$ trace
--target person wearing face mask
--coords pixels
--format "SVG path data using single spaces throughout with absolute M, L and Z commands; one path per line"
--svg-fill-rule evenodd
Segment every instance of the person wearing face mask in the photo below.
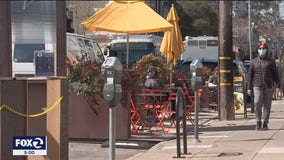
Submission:
M 276 66 L 275 60 L 271 58 L 268 54 L 268 48 L 267 44 L 263 43 L 261 43 L 257 45 L 256 51 L 258 55 L 257 57 L 252 60 L 248 73 L 248 80 L 247 91 L 248 95 L 254 94 L 254 99 L 255 113 L 257 122 L 256 125 L 256 130 L 267 130 L 268 126 L 271 108 L 273 91 L 274 86 L 278 92 L 280 89 L 280 83 L 278 73 Z M 262 120 L 263 117 L 263 122 Z

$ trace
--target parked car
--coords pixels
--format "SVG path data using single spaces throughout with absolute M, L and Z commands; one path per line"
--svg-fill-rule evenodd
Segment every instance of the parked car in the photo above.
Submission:
M 12 44 L 12 52 L 13 60 L 12 65 L 13 77 L 35 77 L 35 51 L 45 51 L 55 53 L 56 45 L 52 43 L 30 42 L 26 42 L 24 43 L 18 43 Z M 92 38 L 88 36 L 70 33 L 66 33 L 66 46 L 67 54 L 71 54 L 74 58 L 79 59 L 83 58 L 84 60 L 88 60 L 100 63 L 103 63 L 104 57 L 102 52 L 97 42 Z
M 176 70 L 177 74 L 176 80 L 178 81 L 185 80 L 188 82 L 190 82 L 191 74 L 190 69 L 190 65 L 193 60 L 197 59 L 201 61 L 203 65 L 204 66 L 208 68 L 212 71 L 218 66 L 218 59 L 210 58 L 189 58 L 185 60 L 183 60 L 178 62 L 174 69 Z M 250 64 L 249 61 L 245 61 L 245 62 L 234 60 L 233 63 L 233 76 L 240 76 L 242 75 L 244 79 L 244 87 L 243 91 L 246 96 L 246 86 L 247 72 Z M 247 96 L 246 97 L 247 102 L 250 102 L 250 98 L 251 97 Z
M 174 69 L 178 72 L 178 74 L 184 74 L 186 79 L 190 78 L 191 73 L 190 72 L 190 65 L 192 61 L 197 59 L 201 61 L 203 65 L 212 71 L 218 66 L 218 59 L 212 58 L 187 58 L 189 59 L 179 61 L 175 67 Z M 233 63 L 233 75 L 236 76 L 242 74 L 246 74 L 249 67 L 249 61 L 245 61 L 245 63 L 239 63 L 242 61 L 238 61 L 234 60 Z

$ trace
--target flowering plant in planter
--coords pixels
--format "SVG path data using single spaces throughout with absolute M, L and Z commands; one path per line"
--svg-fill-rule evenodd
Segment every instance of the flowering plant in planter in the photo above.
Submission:
M 72 61 L 67 61 L 68 68 L 68 72 L 69 86 L 70 91 L 77 93 L 77 95 L 82 95 L 95 113 L 97 114 L 96 110 L 93 108 L 94 104 L 98 104 L 96 99 L 98 96 L 102 96 L 102 92 L 104 83 L 105 83 L 103 78 L 101 74 L 101 63 L 94 62 L 88 61 L 80 60 L 75 63 L 74 62 L 70 63 Z
M 91 93 L 99 93 L 103 90 L 102 89 L 104 82 L 103 78 L 101 75 L 101 65 L 100 63 L 92 62 L 82 62 L 80 63 L 79 63 L 73 67 L 71 67 L 70 66 L 68 75 L 69 77 L 70 89 L 78 94 L 82 94 L 85 95 Z
M 96 99 L 98 96 L 102 96 L 103 87 L 105 82 L 102 76 L 101 71 L 101 63 L 92 62 L 80 60 L 78 62 L 68 61 L 68 69 L 69 85 L 70 91 L 77 93 L 77 95 L 82 95 L 87 101 L 95 113 L 97 113 L 94 107 L 93 108 L 94 104 L 98 104 Z M 134 67 L 130 69 L 123 65 L 123 73 L 121 81 L 122 90 L 122 94 L 134 92 L 138 90 L 143 87 L 146 79 L 147 70 L 150 65 L 157 67 L 159 72 L 159 78 L 164 81 L 165 84 L 168 83 L 169 71 L 164 63 L 162 58 L 152 55 L 154 54 L 150 54 L 143 57 L 137 63 Z M 126 96 L 122 96 L 121 104 L 126 106 L 129 101 Z
M 102 97 L 102 93 L 105 82 L 105 80 L 101 72 L 101 68 L 102 64 L 100 63 L 74 59 L 71 57 L 67 57 L 69 85 L 70 90 L 78 95 L 82 95 L 86 100 L 89 105 L 95 113 L 97 113 L 94 107 L 92 106 L 98 105 L 98 100 L 97 102 L 98 95 Z M 123 66 L 123 74 L 121 82 L 123 95 L 127 92 L 131 90 L 131 89 L 134 85 L 132 75 L 132 71 L 125 66 Z M 123 106 L 127 103 L 127 99 L 126 96 L 122 96 L 121 102 Z
M 132 69 L 132 75 L 134 83 L 135 86 L 133 88 L 137 90 L 138 90 L 144 87 L 144 83 L 146 79 L 148 67 L 150 66 L 154 66 L 158 69 L 158 73 L 159 79 L 161 79 L 164 83 L 165 84 L 169 83 L 169 79 L 170 71 L 166 64 L 164 63 L 163 59 L 152 54 L 148 54 L 148 55 L 143 56 L 136 64 Z

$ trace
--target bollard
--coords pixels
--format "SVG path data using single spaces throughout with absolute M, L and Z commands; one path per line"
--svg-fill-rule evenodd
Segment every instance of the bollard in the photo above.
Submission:
M 195 136 L 194 142 L 199 143 L 201 142 L 198 137 L 198 131 L 199 133 L 198 128 L 199 130 L 198 122 L 198 118 L 199 102 L 199 93 L 196 91 L 194 91 L 194 104 L 195 102 L 194 111 L 195 115 L 194 122 L 194 138 Z
M 184 93 L 182 96 L 182 100 L 181 104 L 183 109 L 182 115 L 183 129 L 183 146 L 184 152 L 182 153 L 187 154 L 191 154 L 187 152 L 187 135 L 186 131 L 187 133 L 186 126 L 186 107 L 184 101 Z
M 184 99 L 184 95 L 182 89 L 179 88 L 177 92 L 175 105 L 176 111 L 176 133 L 177 155 L 175 158 L 184 158 L 186 157 L 181 157 L 181 152 L 180 135 L 180 117 L 182 117 L 183 125 L 183 142 L 184 154 L 187 154 L 187 144 L 186 127 L 186 123 L 185 110 Z
M 180 89 L 178 89 L 176 96 L 175 106 L 176 112 L 176 116 L 175 114 L 176 120 L 176 137 L 177 153 L 176 157 L 173 158 L 181 158 L 181 153 L 180 138 L 180 112 L 179 114 L 180 110 L 180 106 L 179 108 L 180 100 Z

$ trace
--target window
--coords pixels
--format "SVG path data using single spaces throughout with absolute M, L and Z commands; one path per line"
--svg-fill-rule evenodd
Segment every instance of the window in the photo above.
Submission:
M 188 40 L 188 45 L 191 46 L 198 46 L 198 41 L 196 40 L 190 40 L 189 42 Z
M 93 39 L 84 38 L 73 36 L 67 36 L 67 49 L 75 58 L 79 59 L 83 58 L 86 61 L 92 61 L 96 62 L 101 63 L 104 61 L 104 58 L 100 48 L 96 41 L 92 40 Z
M 155 52 L 155 47 L 153 43 L 147 42 L 130 42 L 129 45 L 129 52 L 128 63 L 130 66 L 136 63 L 136 61 L 140 60 L 144 55 L 150 54 Z M 110 55 L 108 56 L 113 56 L 118 57 L 118 58 L 124 65 L 126 62 L 126 43 L 113 43 L 110 47 Z
M 207 42 L 207 46 L 218 46 L 218 40 L 208 40 Z
M 130 42 L 129 45 L 129 49 L 132 50 L 152 50 L 154 49 L 154 45 L 153 43 L 141 42 Z M 126 44 L 128 43 L 113 43 L 115 44 L 111 45 L 111 50 L 126 50 Z
M 201 48 L 205 48 L 207 45 L 207 40 L 199 40 L 199 47 Z
M 37 50 L 45 50 L 45 44 L 15 44 L 14 47 L 14 62 L 18 62 L 29 63 L 33 62 L 34 58 L 34 51 Z

